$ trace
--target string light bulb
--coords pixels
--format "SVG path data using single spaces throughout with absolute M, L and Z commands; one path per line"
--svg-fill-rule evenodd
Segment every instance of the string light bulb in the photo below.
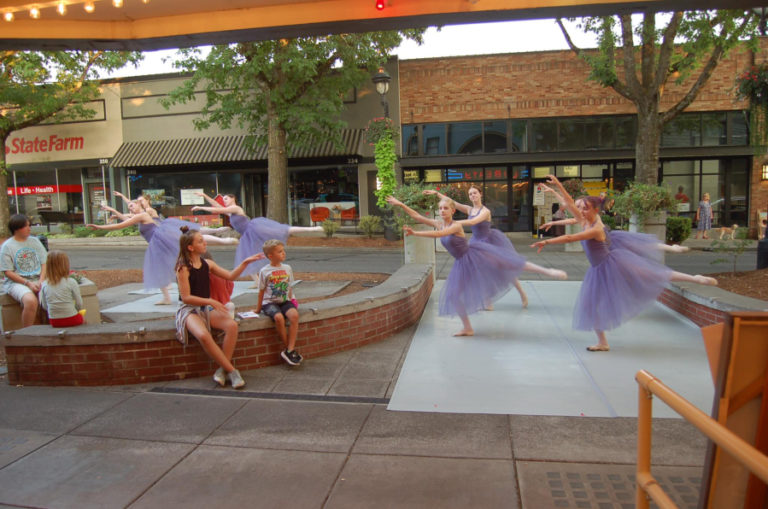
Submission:
M 40 9 L 36 7 L 32 7 L 29 11 L 29 16 L 33 19 L 39 19 L 40 17 Z
M 95 7 L 94 2 L 89 1 L 84 4 L 84 10 L 88 13 L 92 13 L 95 11 Z
M 149 0 L 142 0 L 142 1 L 143 4 L 147 4 L 151 1 Z
M 123 5 L 123 0 L 113 0 L 112 2 L 114 7 L 119 8 L 121 8 Z
M 56 9 L 59 14 L 63 16 L 67 13 L 67 7 L 63 0 L 58 3 L 58 4 Z
M 14 16 L 15 17 L 13 12 L 8 11 L 3 14 L 3 17 L 6 22 L 11 22 L 14 20 Z

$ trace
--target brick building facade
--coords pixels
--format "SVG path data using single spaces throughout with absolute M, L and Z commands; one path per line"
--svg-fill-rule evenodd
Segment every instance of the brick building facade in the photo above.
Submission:
M 496 226 L 506 230 L 532 231 L 541 217 L 548 218 L 552 210 L 531 211 L 536 186 L 546 168 L 562 177 L 581 177 L 593 194 L 605 187 L 618 190 L 634 176 L 634 137 L 610 140 L 612 128 L 616 137 L 635 114 L 634 104 L 610 89 L 588 80 L 589 67 L 570 51 L 537 52 L 408 60 L 400 62 L 400 116 L 403 127 L 403 156 L 401 165 L 407 178 L 467 187 L 470 181 L 484 183 L 486 201 L 495 200 Z M 763 41 L 763 50 L 756 57 L 744 50 L 732 53 L 722 61 L 690 107 L 665 134 L 660 151 L 660 179 L 675 189 L 683 185 L 691 203 L 680 210 L 693 218 L 700 195 L 709 191 L 713 202 L 719 199 L 716 223 L 756 226 L 758 211 L 768 208 L 768 181 L 761 180 L 763 158 L 756 157 L 748 144 L 746 102 L 735 101 L 734 82 L 737 75 L 767 52 L 768 44 Z M 679 86 L 671 83 L 665 88 L 661 106 L 662 112 L 680 99 L 690 83 Z M 556 142 L 539 143 L 550 128 Z M 488 175 L 502 176 L 501 180 L 489 186 Z M 473 131 L 485 140 L 472 144 Z M 465 144 L 451 148 L 452 138 L 459 139 Z M 490 142 L 489 133 L 497 133 L 499 142 Z M 684 127 L 692 120 L 700 125 L 695 129 Z M 597 134 L 605 138 L 605 144 L 592 140 Z

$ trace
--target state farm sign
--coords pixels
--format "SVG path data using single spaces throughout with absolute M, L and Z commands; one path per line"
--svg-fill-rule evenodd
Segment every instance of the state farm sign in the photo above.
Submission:
M 83 150 L 84 146 L 84 137 L 60 137 L 53 134 L 46 138 L 35 137 L 34 139 L 21 137 L 12 138 L 6 143 L 5 150 L 6 154 L 24 154 L 48 152 L 70 151 Z

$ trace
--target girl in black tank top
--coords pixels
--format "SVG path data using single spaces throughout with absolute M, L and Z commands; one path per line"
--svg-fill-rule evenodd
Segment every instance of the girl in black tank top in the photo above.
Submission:
M 231 361 L 237 338 L 238 326 L 222 303 L 210 298 L 209 272 L 228 280 L 235 280 L 251 262 L 264 258 L 264 253 L 259 253 L 249 257 L 230 272 L 220 267 L 212 260 L 203 260 L 202 256 L 208 248 L 204 238 L 198 231 L 190 230 L 183 226 L 180 241 L 180 252 L 176 267 L 176 273 L 180 299 L 182 304 L 176 314 L 177 337 L 183 344 L 187 343 L 189 334 L 197 338 L 204 350 L 219 366 L 213 377 L 220 386 L 225 386 L 228 379 L 236 390 L 246 384 Z M 214 340 L 211 333 L 211 327 L 225 331 L 225 335 L 221 348 Z

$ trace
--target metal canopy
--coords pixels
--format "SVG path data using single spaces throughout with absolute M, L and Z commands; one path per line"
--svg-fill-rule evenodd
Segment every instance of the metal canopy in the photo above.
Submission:
M 0 0 L 0 14 L 13 13 L 14 21 L 0 20 L 0 49 L 11 50 L 34 49 L 88 49 L 151 50 L 250 40 L 264 40 L 305 35 L 366 31 L 425 26 L 526 19 L 564 17 L 634 11 L 650 7 L 661 10 L 705 8 L 744 8 L 761 6 L 758 0 L 648 0 L 644 1 L 596 0 L 585 2 L 565 0 L 386 0 L 386 7 L 380 11 L 375 8 L 375 0 L 124 0 L 121 8 L 114 7 L 112 0 Z M 32 19 L 29 13 L 32 8 L 39 8 L 39 19 Z M 66 12 L 61 16 L 56 10 L 61 1 L 66 5 Z M 86 13 L 84 7 L 90 1 L 94 6 L 93 12 Z

